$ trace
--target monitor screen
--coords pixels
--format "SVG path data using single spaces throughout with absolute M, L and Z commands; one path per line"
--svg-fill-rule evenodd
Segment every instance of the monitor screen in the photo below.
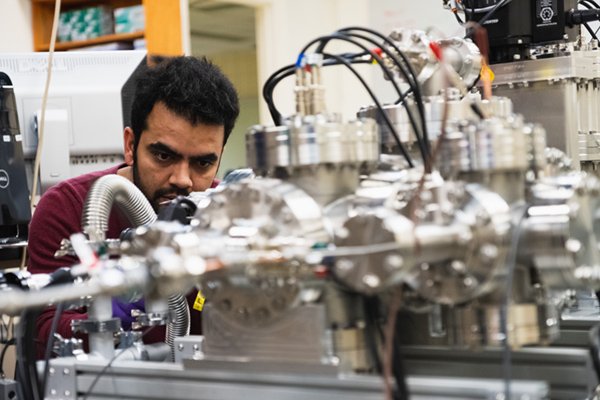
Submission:
M 146 51 L 129 50 L 98 52 L 55 52 L 46 110 L 45 134 L 40 175 L 42 189 L 79 174 L 112 166 L 123 160 L 123 129 L 129 118 L 131 103 L 131 77 L 135 71 L 145 67 Z M 35 158 L 40 112 L 48 65 L 48 53 L 0 53 L 0 70 L 9 76 L 13 84 L 20 127 L 23 138 L 23 153 L 29 162 Z

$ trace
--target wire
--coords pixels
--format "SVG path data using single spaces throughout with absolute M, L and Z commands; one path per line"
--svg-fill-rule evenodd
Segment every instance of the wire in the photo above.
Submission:
M 593 7 L 597 8 L 595 9 L 600 9 L 600 5 L 594 0 L 579 0 L 578 3 L 582 5 L 583 5 L 589 9 L 590 9 Z M 591 4 L 591 6 L 587 4 L 587 3 Z
M 319 37 L 311 41 L 301 50 L 300 54 L 305 54 L 309 47 L 316 43 L 324 41 L 337 40 L 348 42 L 368 52 L 372 59 L 376 60 L 379 65 L 386 76 L 390 81 L 396 90 L 398 95 L 402 96 L 403 93 L 396 82 L 392 73 L 385 65 L 380 57 L 373 51 L 367 48 L 366 46 L 359 42 L 342 34 L 337 34 L 333 33 L 335 34 Z
M 396 325 L 394 330 L 393 343 L 393 360 L 392 358 L 393 366 L 393 371 L 394 377 L 396 384 L 396 388 L 397 398 L 401 400 L 409 400 L 409 392 L 405 377 L 405 371 L 401 349 L 399 342 L 397 320 Z
M 496 5 L 492 6 L 488 13 L 483 16 L 479 21 L 476 21 L 481 25 L 482 25 L 490 18 L 495 14 L 498 9 L 507 4 L 511 2 L 513 0 L 501 0 L 501 1 L 496 4 Z M 488 8 L 482 8 L 484 9 L 479 9 L 478 13 L 479 12 L 483 12 Z
M 390 38 L 374 30 L 368 28 L 351 26 L 339 31 L 344 32 L 354 30 L 366 32 L 378 37 L 395 50 L 404 63 L 406 71 L 399 64 L 399 68 L 405 79 L 409 84 L 414 93 L 415 99 L 420 115 L 424 144 L 427 150 L 428 157 L 431 157 L 431 153 L 429 140 L 428 129 L 426 122 L 426 118 L 422 96 L 418 80 L 417 75 L 412 65 L 404 53 Z
M 378 374 L 382 374 L 383 370 L 382 371 L 381 358 L 378 349 L 378 344 L 376 332 L 377 332 L 380 325 L 379 316 L 379 300 L 377 296 L 365 296 L 363 299 L 363 308 L 366 327 L 365 328 L 365 336 L 367 347 L 371 356 L 375 371 Z
M 400 398 L 405 400 L 408 399 L 408 391 L 406 388 L 406 384 L 402 375 L 402 369 L 398 370 L 394 367 L 399 365 L 397 360 L 394 366 L 394 360 L 399 356 L 395 349 L 396 325 L 397 315 L 399 310 L 402 297 L 402 288 L 399 288 L 394 294 L 389 305 L 388 317 L 386 323 L 384 331 L 385 334 L 383 366 L 383 375 L 386 400 L 391 400 L 395 398 L 391 383 L 391 377 L 394 376 Z
M 45 123 L 46 109 L 49 90 L 52 74 L 53 57 L 55 48 L 60 10 L 62 0 L 56 0 L 55 4 L 48 56 L 47 75 L 42 99 L 37 148 L 34 164 L 32 183 L 32 188 L 30 196 L 30 206 L 31 212 L 33 215 L 36 196 L 38 188 L 38 184 L 40 169 L 42 150 L 44 141 Z M 24 270 L 27 258 L 27 248 L 24 248 L 20 268 Z
M 282 80 L 289 76 L 294 75 L 296 66 L 294 63 L 281 68 L 272 74 L 263 85 L 263 92 L 262 90 L 263 97 L 269 108 L 269 111 L 275 125 L 282 125 L 281 115 L 276 108 L 273 101 L 273 92 L 276 85 Z M 365 53 L 348 53 L 341 55 L 348 59 L 352 59 L 354 63 L 370 63 L 370 61 L 361 59 L 355 60 L 355 58 L 364 56 L 369 53 L 363 52 Z
M 4 315 L 0 316 L 0 344 L 4 344 L 9 340 L 10 336 L 9 332 L 9 328 L 7 324 L 4 319 Z
M 269 111 L 275 125 L 280 125 L 283 123 L 281 115 L 275 106 L 273 100 L 273 92 L 276 85 L 287 77 L 295 74 L 296 64 L 290 64 L 278 70 L 269 77 L 263 86 L 263 97 L 269 108 Z M 351 59 L 353 64 L 360 64 L 358 63 L 370 64 L 370 60 L 356 59 L 353 58 L 362 54 L 358 54 L 353 54 L 349 56 L 344 55 L 344 58 Z M 323 66 L 339 65 L 339 62 L 330 62 L 326 61 Z
M 596 325 L 589 331 L 590 347 L 590 354 L 592 361 L 596 378 L 600 383 L 600 335 L 599 328 L 600 330 L 600 325 Z
M 580 5 L 590 10 L 594 9 L 600 9 L 600 5 L 593 0 L 579 0 L 577 5 Z M 594 32 L 587 22 L 584 22 L 583 25 L 588 32 L 592 38 L 592 39 L 599 40 L 597 36 L 596 32 Z
M 300 54 L 305 54 L 308 49 L 309 48 L 316 43 L 324 41 L 337 40 L 349 42 L 369 53 L 372 59 L 376 60 L 379 65 L 386 76 L 390 81 L 396 90 L 399 96 L 404 96 L 396 81 L 391 71 L 384 64 L 382 59 L 374 52 L 361 43 L 342 34 L 333 34 L 330 35 L 319 37 L 311 41 L 301 50 Z M 418 130 L 414 118 L 407 108 L 407 114 L 409 115 L 409 119 L 413 125 L 413 129 Z M 410 157 L 407 157 L 408 153 L 404 150 L 403 153 L 411 169 L 414 165 Z M 402 152 L 403 145 L 401 149 Z
M 583 25 L 586 29 L 590 35 L 593 39 L 598 40 L 598 38 L 596 34 L 591 28 L 588 23 L 583 23 Z
M 26 399 L 41 400 L 40 389 L 35 362 L 35 344 L 34 342 L 36 321 L 41 311 L 40 309 L 31 309 L 24 311 L 21 315 L 21 320 L 19 334 L 16 339 L 18 368 L 20 379 L 18 379 L 22 386 Z
M 462 26 L 464 23 L 464 22 L 460 16 L 459 17 L 458 12 L 453 12 L 454 16 L 458 23 Z
M 414 165 L 399 136 L 392 122 L 375 95 L 366 82 L 355 69 L 351 66 L 349 62 L 338 56 L 333 54 L 323 53 L 324 56 L 333 58 L 348 68 L 357 78 L 365 88 L 375 103 L 381 115 L 389 129 L 396 142 L 399 147 L 400 151 L 407 161 L 410 167 L 413 169 Z
M 84 395 L 82 400 L 87 400 L 91 393 L 94 387 L 95 387 L 99 380 L 106 372 L 111 366 L 112 364 L 120 355 L 125 353 L 125 351 L 122 351 L 115 354 L 103 368 L 96 376 L 90 385 L 90 386 Z M 140 341 L 143 338 L 157 326 L 152 326 L 145 331 L 144 331 L 140 337 Z
M 368 85 L 356 70 L 351 67 L 350 63 L 369 63 L 371 62 L 360 60 L 354 60 L 351 62 L 340 56 L 327 54 L 327 57 L 336 59 L 334 63 L 328 62 L 324 63 L 324 66 L 338 65 L 343 64 L 350 69 L 353 73 L 361 82 L 370 95 L 380 111 L 383 118 L 398 146 L 400 151 L 405 158 L 410 168 L 415 167 L 409 154 L 404 147 L 389 117 L 384 111 L 382 106 Z M 289 65 L 278 70 L 269 78 L 263 87 L 263 97 L 269 106 L 273 121 L 277 124 L 280 119 L 280 114 L 272 103 L 272 91 L 277 83 L 286 77 L 294 74 L 295 70 L 295 65 Z M 407 93 L 401 93 L 402 98 L 406 97 Z
M 4 378 L 5 377 L 4 366 L 4 362 L 5 356 L 10 346 L 15 345 L 17 341 L 13 338 L 12 338 L 5 343 L 1 353 L 0 354 L 0 378 Z
M 421 127 L 418 126 L 407 103 L 403 102 L 406 111 L 415 134 L 424 165 L 428 166 L 429 155 L 428 139 L 426 144 L 423 137 L 426 136 L 426 126 L 424 114 L 424 107 L 421 107 L 422 103 L 422 99 L 419 98 L 420 103 L 417 105 L 421 119 Z M 339 30 L 344 34 L 358 38 L 380 47 L 383 52 L 391 58 L 409 83 L 412 91 L 420 94 L 418 85 L 415 81 L 411 82 L 408 75 L 404 69 L 404 67 L 396 55 L 391 52 L 387 47 L 381 45 L 371 38 L 351 32 L 352 31 L 347 29 L 345 30 Z M 394 48 L 399 54 L 402 51 L 397 47 Z M 404 99 L 401 93 L 399 101 Z M 413 76 L 415 80 L 417 79 Z
M 428 148 L 424 141 L 422 134 L 420 132 L 424 132 L 423 117 L 421 120 L 421 127 L 418 126 L 407 103 L 403 102 L 408 117 L 415 134 L 424 165 L 427 165 L 429 156 L 428 152 Z M 401 71 L 405 72 L 402 65 L 395 55 L 390 50 L 383 46 L 381 46 L 383 52 L 391 58 Z M 349 35 L 366 41 L 377 46 L 380 46 L 380 44 L 368 37 L 347 31 L 343 31 L 343 34 Z M 406 94 L 402 93 L 400 95 L 400 99 L 403 100 Z M 410 84 L 411 90 L 415 91 L 414 84 Z M 407 81 L 409 77 L 405 74 Z M 418 107 L 420 111 L 422 109 Z M 419 115 L 422 117 L 422 114 Z
M 507 277 L 505 297 L 503 304 L 500 309 L 500 326 L 503 337 L 503 347 L 502 366 L 504 379 L 505 399 L 510 399 L 511 377 L 512 373 L 511 368 L 511 350 L 509 341 L 508 322 L 508 315 L 510 304 L 514 275 L 514 271 L 516 267 L 517 259 L 517 252 L 522 229 L 522 225 L 527 213 L 528 205 L 525 203 L 522 213 L 518 218 L 511 240 L 510 246 L 507 255 Z
M 44 369 L 43 376 L 41 384 L 41 392 L 45 398 L 46 395 L 46 389 L 48 380 L 50 365 L 49 361 L 52 351 L 55 333 L 56 333 L 59 321 L 64 309 L 64 303 L 58 303 L 56 307 L 55 313 L 53 317 L 47 341 L 44 356 Z
M 368 28 L 353 26 L 338 30 L 343 33 L 353 31 L 359 31 L 369 33 L 383 40 L 383 42 L 393 48 L 405 64 L 399 63 L 395 57 L 392 58 L 398 66 L 400 71 L 411 88 L 414 90 L 418 103 L 422 106 L 423 104 L 420 88 L 418 81 L 417 75 L 411 63 L 401 49 L 388 37 L 374 30 Z M 424 118 L 424 114 L 423 112 L 422 118 Z

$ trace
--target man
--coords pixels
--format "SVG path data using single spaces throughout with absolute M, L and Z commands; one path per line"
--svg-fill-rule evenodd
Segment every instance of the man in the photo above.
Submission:
M 29 272 L 34 273 L 50 273 L 60 267 L 73 265 L 78 261 L 73 257 L 54 258 L 54 252 L 59 248 L 61 240 L 81 230 L 81 215 L 87 192 L 96 179 L 107 174 L 116 174 L 131 180 L 145 195 L 156 211 L 161 204 L 179 195 L 186 195 L 193 191 L 202 191 L 213 186 L 223 150 L 239 112 L 239 103 L 235 88 L 219 69 L 204 58 L 178 57 L 164 60 L 155 67 L 147 70 L 138 78 L 131 114 L 131 126 L 124 129 L 124 147 L 125 163 L 106 170 L 88 174 L 65 181 L 49 189 L 41 199 L 31 220 L 29 235 Z M 72 320 L 86 318 L 85 309 L 64 311 L 60 319 L 57 332 L 64 337 L 72 337 L 70 325 Z M 125 304 L 113 298 L 113 315 L 122 319 L 124 328 L 129 328 L 132 321 L 130 314 L 131 308 L 142 308 L 143 304 Z M 45 311 L 38 321 L 38 339 L 42 344 L 47 341 L 54 312 L 53 308 Z M 117 238 L 123 229 L 129 227 L 124 217 L 114 210 L 109 219 L 108 238 Z M 161 332 L 154 330 L 148 339 L 149 343 L 160 340 Z M 192 316 L 192 331 L 197 330 L 197 314 Z

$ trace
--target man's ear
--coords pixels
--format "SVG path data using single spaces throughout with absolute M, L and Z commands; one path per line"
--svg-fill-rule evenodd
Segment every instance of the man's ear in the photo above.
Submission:
M 134 150 L 135 136 L 133 130 L 129 127 L 124 128 L 124 156 L 125 162 L 128 166 L 132 166 L 134 161 Z

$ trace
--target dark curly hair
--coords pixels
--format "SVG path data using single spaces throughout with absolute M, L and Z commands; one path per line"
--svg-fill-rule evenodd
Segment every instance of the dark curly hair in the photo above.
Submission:
M 136 150 L 142 133 L 147 127 L 147 119 L 154 106 L 158 102 L 164 103 L 168 109 L 193 124 L 224 125 L 224 145 L 234 126 L 239 113 L 239 102 L 237 92 L 233 85 L 220 69 L 204 57 L 198 58 L 187 56 L 165 58 L 156 58 L 152 60 L 156 66 L 148 68 L 138 76 L 131 112 L 131 127 L 134 133 L 135 139 L 134 146 Z

